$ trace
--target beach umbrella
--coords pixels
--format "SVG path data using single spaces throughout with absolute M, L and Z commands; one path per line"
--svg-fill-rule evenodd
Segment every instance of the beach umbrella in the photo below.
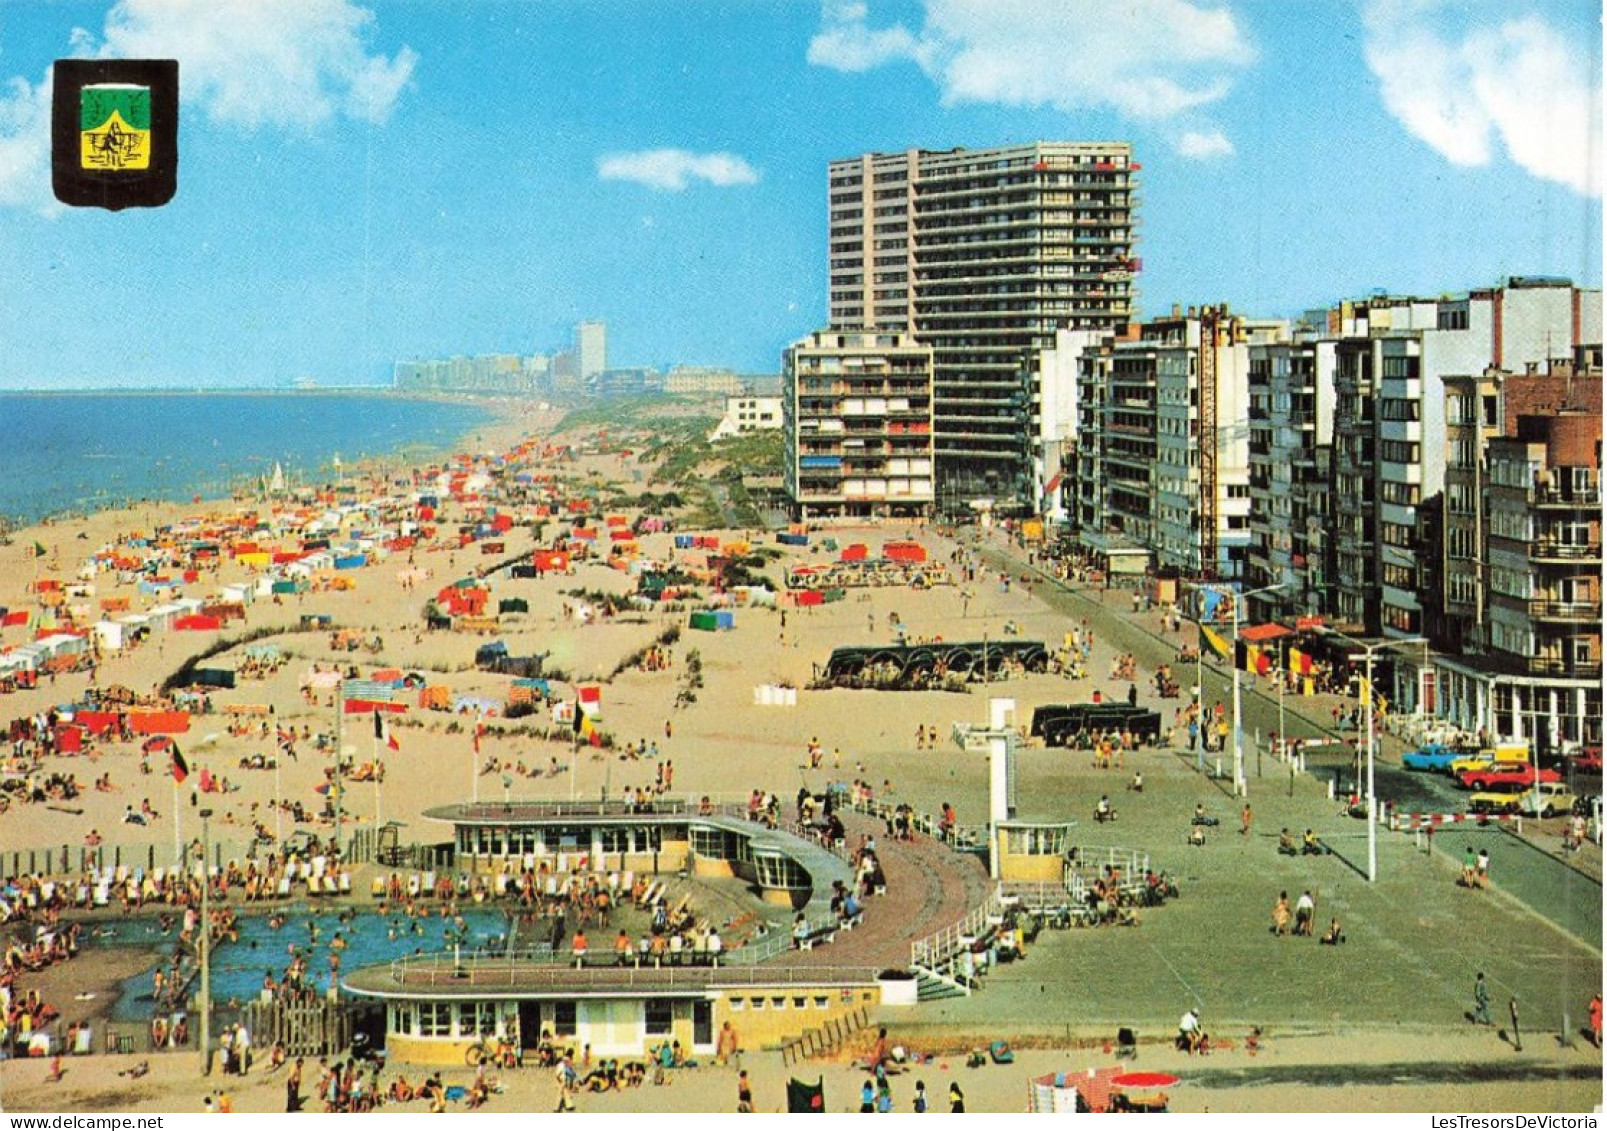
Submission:
M 150 753 L 165 750 L 171 746 L 173 741 L 168 735 L 158 735 L 147 739 L 142 745 L 143 752 Z
M 1175 1086 L 1180 1082 L 1181 1078 L 1157 1071 L 1142 1071 L 1125 1073 L 1114 1078 L 1111 1082 L 1112 1086 L 1126 1090 L 1150 1090 Z

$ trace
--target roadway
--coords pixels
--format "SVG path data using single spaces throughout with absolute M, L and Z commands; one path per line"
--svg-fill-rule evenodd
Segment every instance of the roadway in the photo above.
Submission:
M 1013 577 L 1032 576 L 1034 594 L 1055 611 L 1079 620 L 1086 618 L 1100 638 L 1116 650 L 1133 653 L 1144 670 L 1169 662 L 1185 696 L 1191 695 L 1198 670 L 1205 704 L 1225 703 L 1231 713 L 1231 673 L 1224 661 L 1178 664 L 1178 645 L 1193 642 L 1194 626 L 1185 621 L 1180 637 L 1166 630 L 1160 612 L 1132 613 L 1132 591 L 1065 584 L 1026 562 L 1025 553 L 994 534 L 969 543 L 993 569 L 1007 570 Z M 1583 862 L 1565 860 L 1553 847 L 1560 843 L 1558 822 L 1545 822 L 1543 832 L 1530 820 L 1522 837 L 1503 824 L 1492 852 L 1492 872 L 1499 890 L 1599 954 L 1602 946 L 1602 894 L 1599 845 L 1586 845 Z M 1341 732 L 1332 726 L 1334 706 L 1355 707 L 1357 700 L 1327 695 L 1311 697 L 1284 696 L 1282 719 L 1287 737 L 1325 744 L 1308 753 L 1306 768 L 1316 779 L 1333 781 L 1336 797 L 1350 792 L 1359 778 L 1355 731 Z M 1389 733 L 1382 737 L 1374 772 L 1378 797 L 1399 812 L 1461 813 L 1468 796 L 1445 776 L 1407 771 L 1398 762 L 1407 745 Z M 1279 695 L 1245 673 L 1241 689 L 1246 783 L 1251 800 L 1272 788 L 1293 795 L 1294 787 L 1283 764 L 1257 750 L 1256 735 L 1266 744 L 1280 726 Z M 1458 833 L 1478 826 L 1459 825 L 1429 838 L 1436 850 L 1460 857 L 1467 840 Z M 1600 792 L 1599 776 L 1580 779 L 1583 791 Z M 1218 756 L 1231 776 L 1231 752 Z M 1482 841 L 1491 834 L 1487 825 L 1476 833 Z M 1407 835 L 1382 832 L 1379 837 Z

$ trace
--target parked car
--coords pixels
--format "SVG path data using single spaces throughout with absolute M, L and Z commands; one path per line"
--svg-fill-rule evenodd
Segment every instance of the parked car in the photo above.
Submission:
M 1436 743 L 1428 743 L 1404 754 L 1402 758 L 1402 766 L 1407 769 L 1416 771 L 1447 772 L 1453 761 L 1468 756 L 1470 752 L 1467 748 Z
M 1448 771 L 1454 778 L 1472 770 L 1482 769 L 1495 762 L 1530 762 L 1528 745 L 1519 743 L 1487 747 L 1453 760 Z
M 1572 814 L 1580 801 L 1564 784 L 1555 782 L 1543 782 L 1537 790 L 1526 790 L 1519 794 L 1517 811 L 1527 816 L 1553 817 Z
M 1484 816 L 1499 815 L 1518 812 L 1522 795 L 1513 793 L 1491 792 L 1480 792 L 1469 798 L 1468 813 Z
M 1526 762 L 1495 762 L 1481 768 L 1472 770 L 1459 775 L 1458 780 L 1463 787 L 1476 791 L 1508 791 L 1531 788 L 1537 781 L 1544 783 L 1556 783 L 1562 780 L 1561 774 L 1554 770 L 1535 767 Z
M 1576 771 L 1598 774 L 1602 774 L 1602 748 L 1598 745 L 1584 747 L 1579 753 L 1570 759 L 1572 766 Z

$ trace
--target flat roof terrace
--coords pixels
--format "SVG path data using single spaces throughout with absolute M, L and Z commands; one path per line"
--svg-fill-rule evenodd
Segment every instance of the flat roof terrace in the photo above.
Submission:
M 888 836 L 882 819 L 846 809 L 838 810 L 851 843 L 863 836 L 874 837 L 887 891 L 864 900 L 864 917 L 855 929 L 837 931 L 831 943 L 794 951 L 785 929 L 776 929 L 747 945 L 723 953 L 718 966 L 686 964 L 612 963 L 608 955 L 594 953 L 581 968 L 565 954 L 459 955 L 444 951 L 351 970 L 343 979 L 345 989 L 367 997 L 510 998 L 562 994 L 580 996 L 680 996 L 733 986 L 838 985 L 865 984 L 885 969 L 909 970 L 912 944 L 960 922 L 987 901 L 994 887 L 977 855 L 956 851 L 922 832 L 904 841 Z M 770 828 L 727 809 L 710 814 L 694 804 L 673 801 L 655 804 L 652 812 L 634 812 L 619 802 L 536 802 L 445 806 L 427 811 L 426 816 L 459 824 L 652 823 L 663 826 L 701 824 L 749 838 L 755 848 L 783 853 L 808 872 L 815 887 L 805 912 L 811 923 L 830 923 L 830 884 L 836 878 L 853 885 L 850 863 L 797 828 Z

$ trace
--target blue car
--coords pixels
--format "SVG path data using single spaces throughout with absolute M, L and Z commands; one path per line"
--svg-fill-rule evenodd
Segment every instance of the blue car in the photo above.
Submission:
M 1406 753 L 1402 757 L 1403 768 L 1421 771 L 1448 772 L 1453 761 L 1464 756 L 1466 752 L 1460 748 L 1437 743 L 1431 743 Z

